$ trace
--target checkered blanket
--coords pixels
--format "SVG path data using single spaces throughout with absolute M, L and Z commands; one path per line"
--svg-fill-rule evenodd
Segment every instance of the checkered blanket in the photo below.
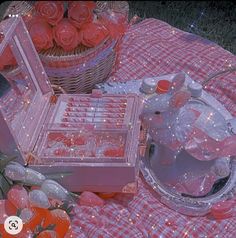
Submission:
M 79 238 L 162 238 L 201 238 L 206 237 L 213 238 L 225 238 L 236 237 L 236 217 L 221 221 L 210 220 L 209 218 L 205 217 L 198 218 L 194 217 L 187 217 L 169 209 L 160 203 L 153 192 L 140 176 L 138 193 L 133 198 L 129 195 L 119 194 L 115 197 L 106 201 L 105 206 L 92 208 L 81 206 L 76 207 L 76 216 L 73 221 L 73 236 Z M 126 81 L 132 79 L 138 79 L 183 71 L 189 74 L 192 79 L 201 82 L 212 74 L 227 69 L 236 65 L 236 57 L 216 44 L 193 34 L 187 33 L 175 28 L 164 22 L 154 19 L 146 19 L 140 23 L 132 26 L 123 39 L 119 54 L 118 63 L 113 74 L 109 79 L 111 81 Z M 236 72 L 222 75 L 209 81 L 206 90 L 219 100 L 235 117 L 236 115 Z

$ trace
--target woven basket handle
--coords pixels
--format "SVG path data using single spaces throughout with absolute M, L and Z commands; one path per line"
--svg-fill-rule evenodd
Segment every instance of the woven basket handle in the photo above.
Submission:
M 53 84 L 51 86 L 53 87 L 51 88 L 61 91 L 62 94 L 66 94 L 66 91 L 61 87 L 57 85 Z

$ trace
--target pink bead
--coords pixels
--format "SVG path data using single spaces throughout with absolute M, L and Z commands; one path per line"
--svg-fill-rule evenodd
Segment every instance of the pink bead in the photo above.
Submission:
M 98 206 L 103 206 L 104 204 L 104 200 L 100 198 L 100 197 L 95 194 L 91 192 L 86 191 L 84 192 L 80 195 L 79 204 L 83 206 L 91 206 L 89 207 Z
M 9 191 L 7 195 L 8 200 L 13 204 L 14 204 L 15 207 L 23 209 L 24 208 L 28 207 L 29 203 L 28 194 L 26 190 L 23 186 L 18 185 L 14 185 Z

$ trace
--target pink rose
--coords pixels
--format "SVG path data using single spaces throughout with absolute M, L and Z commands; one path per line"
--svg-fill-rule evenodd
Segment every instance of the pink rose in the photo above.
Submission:
M 96 5 L 95 2 L 91 1 L 74 1 L 69 3 L 68 16 L 69 19 L 73 25 L 80 29 L 82 26 L 84 24 L 92 22 L 93 20 L 94 14 L 93 16 L 93 11 Z
M 7 46 L 2 54 L 1 56 L 0 54 L 0 70 L 3 70 L 5 67 L 10 66 L 15 66 L 17 64 L 16 61 L 16 60 L 12 52 L 10 47 L 8 46 Z
M 109 33 L 107 29 L 102 25 L 98 23 L 93 22 L 93 23 L 84 24 L 79 34 L 81 35 L 82 43 L 84 45 L 88 47 L 94 47 L 100 44 L 106 38 L 107 38 Z
M 70 51 L 76 48 L 77 46 L 81 41 L 79 38 L 79 35 L 76 28 L 70 23 L 68 19 L 62 19 L 64 20 L 60 21 L 58 25 L 53 28 L 53 32 L 54 40 L 56 41 L 57 45 L 62 47 L 65 51 Z
M 44 18 L 49 24 L 53 25 L 57 25 L 59 21 L 63 18 L 64 12 L 64 6 L 62 1 L 37 1 L 35 5 L 35 8 L 38 14 Z
M 45 19 L 39 17 L 35 17 L 29 22 L 28 26 L 28 30 L 29 32 L 35 47 L 38 51 L 42 50 L 46 50 L 52 47 L 53 47 L 53 37 L 52 28 L 47 22 Z

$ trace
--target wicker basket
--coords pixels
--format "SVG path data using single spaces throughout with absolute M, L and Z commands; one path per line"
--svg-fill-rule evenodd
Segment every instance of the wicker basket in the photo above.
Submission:
M 105 81 L 111 72 L 115 62 L 116 56 L 116 52 L 115 48 L 118 41 L 108 38 L 95 48 L 89 48 L 79 45 L 73 52 L 67 53 L 63 51 L 60 47 L 55 46 L 48 50 L 39 52 L 40 58 L 44 66 L 46 72 L 52 85 L 57 85 L 62 88 L 63 88 L 66 93 L 89 93 L 94 87 L 97 84 Z M 27 15 L 33 10 L 32 2 L 20 1 L 13 1 L 8 7 L 5 13 L 4 17 L 11 15 Z M 127 1 L 98 1 L 96 11 L 103 11 L 109 8 L 119 12 L 128 16 L 129 8 Z M 60 93 L 61 91 L 54 88 L 55 93 Z M 4 77 L 8 78 L 7 73 Z

